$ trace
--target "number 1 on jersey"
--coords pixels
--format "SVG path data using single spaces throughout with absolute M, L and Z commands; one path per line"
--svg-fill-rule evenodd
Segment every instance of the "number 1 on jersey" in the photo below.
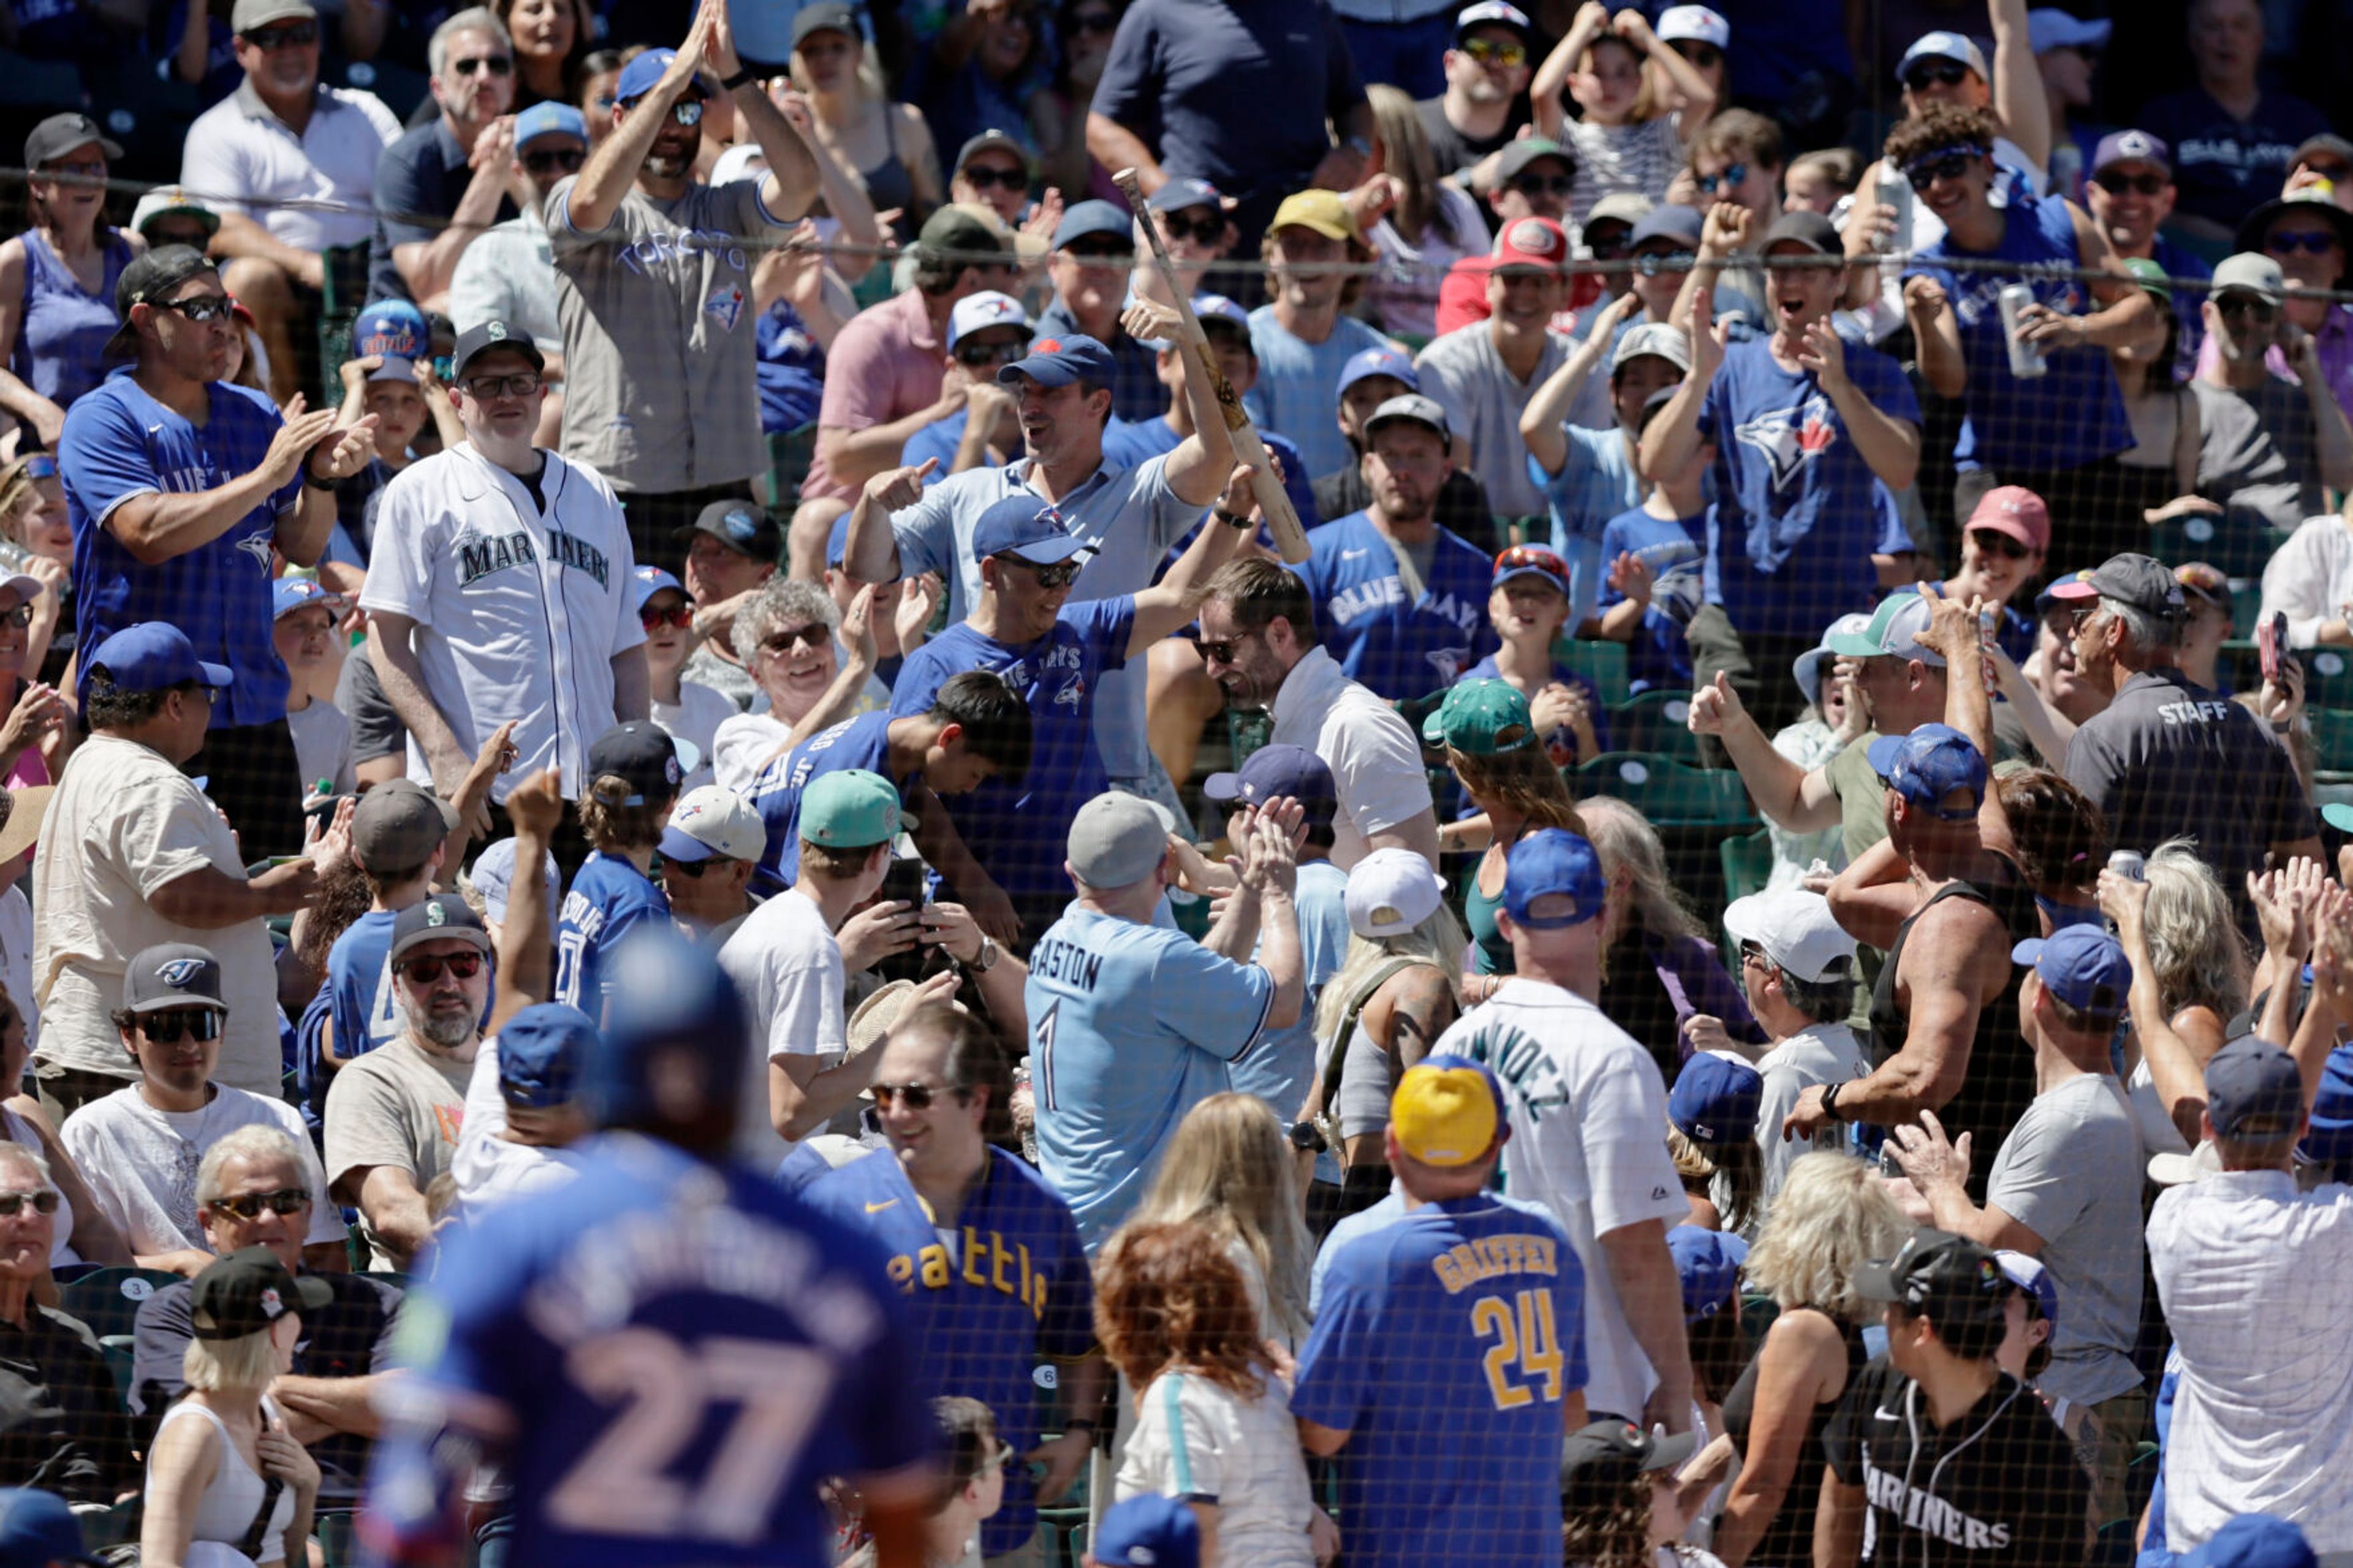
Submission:
M 1472 1333 L 1482 1339 L 1493 1334 L 1498 1342 L 1485 1352 L 1482 1362 L 1496 1409 L 1523 1407 L 1537 1395 L 1532 1388 L 1513 1381 L 1512 1367 L 1516 1361 L 1520 1377 L 1531 1384 L 1541 1378 L 1543 1401 L 1555 1404 L 1563 1397 L 1564 1356 L 1557 1339 L 1552 1294 L 1548 1289 L 1520 1291 L 1514 1300 L 1498 1296 L 1483 1296 L 1473 1302 L 1471 1316 Z
M 1033 1094 L 1037 1107 L 1043 1110 L 1053 1110 L 1056 1104 L 1051 1070 L 1052 1049 L 1060 1002 L 1059 998 L 1050 1005 L 1033 1027 Z

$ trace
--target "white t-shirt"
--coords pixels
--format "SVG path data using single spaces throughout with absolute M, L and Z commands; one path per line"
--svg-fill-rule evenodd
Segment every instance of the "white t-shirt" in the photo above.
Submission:
M 736 793 L 747 795 L 764 765 L 790 735 L 790 727 L 766 711 L 726 715 L 715 728 L 708 757 L 715 783 Z
M 753 1026 L 752 1059 L 745 1073 L 736 1147 L 739 1156 L 761 1169 L 771 1169 L 793 1147 L 776 1131 L 769 1100 L 770 1062 L 788 1055 L 814 1057 L 823 1065 L 838 1060 L 846 1050 L 845 974 L 839 945 L 814 900 L 789 889 L 754 909 L 720 950 L 717 962 L 739 988 Z
M 1404 824 L 1434 807 L 1418 740 L 1397 710 L 1345 674 L 1323 647 L 1313 647 L 1290 671 L 1271 705 L 1272 742 L 1300 746 L 1323 758 L 1333 774 L 1339 810 L 1330 860 L 1345 871 L 1367 854 L 1370 836 Z
M 1142 1394 L 1115 1481 L 1115 1500 L 1155 1494 L 1217 1505 L 1219 1560 L 1261 1568 L 1311 1568 L 1314 1561 L 1307 1532 L 1314 1508 L 1294 1421 L 1282 1384 L 1270 1382 L 1257 1399 L 1246 1399 L 1198 1374 L 1167 1370 L 1153 1380 Z
M 34 903 L 40 912 L 34 949 L 35 991 L 45 1018 L 38 1057 L 59 1066 L 130 1080 L 138 1071 L 109 1016 L 121 1003 L 124 971 L 131 957 L 153 945 L 179 942 L 203 946 L 219 961 L 227 1015 L 213 1080 L 270 1098 L 279 1095 L 282 1072 L 272 947 L 261 919 L 210 929 L 182 926 L 161 916 L 149 901 L 155 889 L 206 865 L 242 882 L 246 873 L 236 838 L 214 805 L 157 752 L 135 742 L 94 733 L 74 752 L 50 801 L 34 865 Z
M 12 885 L 0 891 L 0 984 L 5 984 L 9 997 L 23 1016 L 28 1050 L 37 1051 L 39 1045 L 40 1009 L 36 996 L 34 960 L 36 935 L 31 905 L 20 887 Z
M 680 794 L 715 782 L 712 756 L 716 732 L 721 724 L 740 715 L 735 703 L 723 693 L 694 682 L 681 680 L 681 700 L 674 704 L 654 700 L 650 704 L 650 718 L 668 733 L 694 746 L 703 760 L 686 776 L 680 786 Z
M 295 745 L 301 786 L 307 795 L 322 779 L 329 781 L 333 794 L 355 793 L 356 778 L 352 755 L 352 731 L 349 720 L 332 701 L 315 699 L 301 710 L 290 710 L 286 719 Z
M 285 1132 L 301 1149 L 313 1198 L 305 1245 L 341 1242 L 346 1234 L 336 1207 L 328 1198 L 325 1174 L 297 1110 L 283 1101 L 217 1084 L 213 1100 L 197 1112 L 165 1112 L 149 1105 L 135 1084 L 84 1105 L 67 1120 L 58 1135 L 102 1213 L 117 1226 L 134 1254 L 153 1255 L 178 1249 L 210 1250 L 196 1213 L 196 1178 L 204 1154 L 213 1144 L 239 1128 L 259 1123 Z
M 458 1187 L 462 1212 L 471 1217 L 522 1195 L 553 1190 L 572 1181 L 581 1169 L 578 1156 L 571 1149 L 536 1147 L 512 1142 L 504 1137 L 507 1112 L 501 1093 L 496 1037 L 491 1037 L 480 1046 L 465 1094 L 463 1128 L 449 1169 Z
M 1453 1024 L 1434 1047 L 1486 1063 L 1504 1087 L 1511 1130 L 1502 1161 L 1504 1194 L 1542 1204 L 1567 1232 L 1585 1270 L 1588 1410 L 1638 1419 L 1656 1378 L 1627 1321 L 1599 1237 L 1653 1218 L 1672 1226 L 1689 1215 L 1681 1181 L 1665 1142 L 1665 1090 L 1649 1053 L 1588 1001 L 1564 989 L 1524 977 L 1512 977 L 1487 1002 Z
M 1765 1191 L 1768 1198 L 1778 1191 L 1791 1164 L 1806 1153 L 1844 1149 L 1847 1129 L 1839 1125 L 1829 1126 L 1808 1138 L 1782 1139 L 1780 1125 L 1806 1088 L 1866 1076 L 1871 1069 L 1859 1041 L 1845 1022 L 1816 1024 L 1776 1045 L 1754 1064 L 1763 1081 L 1756 1133 L 1763 1153 Z

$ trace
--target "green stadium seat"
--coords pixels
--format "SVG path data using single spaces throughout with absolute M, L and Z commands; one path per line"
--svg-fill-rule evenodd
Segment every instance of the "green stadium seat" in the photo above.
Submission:
M 2306 649 L 2298 654 L 2306 671 L 2306 703 L 2308 710 L 2353 710 L 2353 650 L 2333 647 Z M 2253 661 L 2248 661 L 2248 688 L 2255 685 Z
M 1774 1297 L 1759 1292 L 1746 1292 L 1742 1295 L 1740 1301 L 1741 1326 L 1752 1357 L 1761 1346 L 1766 1334 L 1778 1317 L 1779 1307 Z
M 2233 616 L 2232 637 L 2243 639 L 2253 637 L 2261 600 L 2260 582 L 2246 582 L 2233 584 L 2232 591 Z
M 1759 821 L 1738 774 L 1729 770 L 1707 770 L 1672 757 L 1620 751 L 1603 754 L 1581 765 L 1577 771 L 1581 795 L 1606 795 L 1629 802 L 1654 826 L 1754 827 Z
M 316 1511 L 313 1521 L 313 1538 L 319 1542 L 327 1568 L 349 1568 L 360 1561 L 355 1540 L 355 1513 L 349 1510 Z
M 176 1282 L 181 1276 L 164 1271 L 111 1266 L 90 1273 L 60 1286 L 61 1310 L 82 1321 L 101 1341 L 111 1335 L 128 1335 L 132 1331 L 138 1309 L 158 1288 Z
M 2150 526 L 2149 553 L 2171 566 L 2200 560 L 2219 568 L 2228 578 L 2259 578 L 2267 561 L 2285 537 L 2263 526 L 2193 515 Z
M 1609 709 L 1608 741 L 1615 750 L 1659 754 L 1698 763 L 1701 756 L 1697 737 L 1689 731 L 1690 693 L 1679 690 L 1653 690 L 1642 693 Z
M 2353 709 L 2322 708 L 2307 710 L 2315 749 L 2315 771 L 2317 777 L 2334 782 L 2353 777 Z
M 768 462 L 767 471 L 754 481 L 754 495 L 764 507 L 786 514 L 797 504 L 798 491 L 812 464 L 818 431 L 814 422 L 790 431 L 768 434 L 765 438 Z
M 1773 854 L 1769 830 L 1760 828 L 1757 833 L 1726 838 L 1719 846 L 1719 855 L 1725 879 L 1726 901 L 1763 891 L 1771 875 Z
M 1602 639 L 1562 638 L 1554 645 L 1555 663 L 1593 682 L 1606 706 L 1616 707 L 1630 699 L 1627 648 L 1624 644 Z
M 132 1384 L 135 1352 L 135 1337 L 128 1333 L 106 1335 L 100 1341 L 100 1348 L 114 1383 L 117 1397 L 127 1405 Z

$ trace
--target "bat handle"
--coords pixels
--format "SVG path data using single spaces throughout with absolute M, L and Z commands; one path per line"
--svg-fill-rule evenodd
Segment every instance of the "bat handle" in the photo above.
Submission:
M 1142 191 L 1138 171 L 1132 166 L 1113 173 L 1113 184 L 1120 189 L 1133 211 L 1140 213 L 1145 209 L 1145 198 Z

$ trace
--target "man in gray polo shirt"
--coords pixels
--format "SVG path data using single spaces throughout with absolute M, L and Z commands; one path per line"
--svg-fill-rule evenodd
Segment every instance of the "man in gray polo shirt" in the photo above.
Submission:
M 612 130 L 580 174 L 551 191 L 543 214 L 554 253 L 567 383 L 563 457 L 595 467 L 623 498 L 636 559 L 676 573 L 684 562 L 677 531 L 712 500 L 746 495 L 748 479 L 765 466 L 754 371 L 757 310 L 751 293 L 760 237 L 782 235 L 817 195 L 817 170 L 800 130 L 790 124 L 737 58 L 723 4 L 704 0 L 683 50 L 652 49 L 628 63 L 617 82 Z M 762 150 L 770 172 L 762 179 L 713 187 L 693 183 L 705 88 L 696 71 L 707 64 Z

